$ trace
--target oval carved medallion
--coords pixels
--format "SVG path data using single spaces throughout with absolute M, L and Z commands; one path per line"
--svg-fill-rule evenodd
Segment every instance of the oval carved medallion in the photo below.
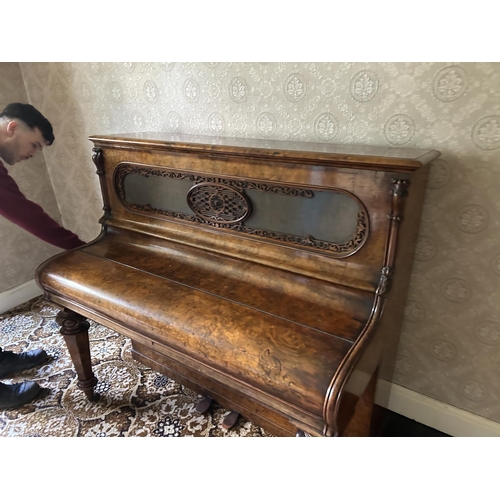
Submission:
M 242 193 L 233 188 L 226 185 L 206 182 L 198 184 L 192 187 L 187 194 L 187 202 L 195 214 L 207 220 L 230 224 L 240 222 L 246 219 L 251 214 L 251 207 L 250 202 L 246 196 Z

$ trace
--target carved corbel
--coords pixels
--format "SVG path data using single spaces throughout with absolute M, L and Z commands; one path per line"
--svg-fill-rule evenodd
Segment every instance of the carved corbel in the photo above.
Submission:
M 376 291 L 376 295 L 385 296 L 388 292 L 391 286 L 393 271 L 391 267 L 387 266 L 382 268 L 382 271 L 378 286 Z
M 96 167 L 96 172 L 98 175 L 101 186 L 101 190 L 103 194 L 103 200 L 104 204 L 103 207 L 104 215 L 99 219 L 99 223 L 103 223 L 110 215 L 111 211 L 105 183 L 105 177 L 103 152 L 103 150 L 94 146 L 93 150 L 92 159 Z

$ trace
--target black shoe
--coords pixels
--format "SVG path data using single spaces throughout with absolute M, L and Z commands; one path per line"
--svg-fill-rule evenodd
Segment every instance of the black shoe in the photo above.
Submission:
M 0 378 L 3 378 L 7 375 L 13 375 L 37 366 L 45 362 L 48 358 L 47 353 L 42 349 L 37 349 L 24 353 L 16 354 L 9 351 L 4 351 L 0 352 Z
M 0 383 L 0 411 L 14 409 L 24 405 L 36 399 L 42 393 L 42 388 L 35 382 L 30 381 L 9 385 Z

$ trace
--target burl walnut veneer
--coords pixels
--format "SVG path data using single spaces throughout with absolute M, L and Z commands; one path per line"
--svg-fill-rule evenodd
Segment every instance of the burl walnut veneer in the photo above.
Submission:
M 373 434 L 374 395 L 378 378 L 390 378 L 399 336 L 430 161 L 440 155 L 437 151 L 168 135 L 151 133 L 91 137 L 104 202 L 101 234 L 93 242 L 51 258 L 39 267 L 36 278 L 48 299 L 64 308 L 57 318 L 79 377 L 79 386 L 92 401 L 97 381 L 93 374 L 87 333 L 88 317 L 131 338 L 134 358 L 243 416 L 277 435 L 349 436 Z

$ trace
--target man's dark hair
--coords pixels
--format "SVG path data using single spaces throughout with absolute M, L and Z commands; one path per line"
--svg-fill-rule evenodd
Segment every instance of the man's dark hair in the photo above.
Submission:
M 0 114 L 0 118 L 5 117 L 12 119 L 18 119 L 27 124 L 30 129 L 38 128 L 49 145 L 53 143 L 54 139 L 53 129 L 51 123 L 33 106 L 29 104 L 19 103 L 9 103 Z

